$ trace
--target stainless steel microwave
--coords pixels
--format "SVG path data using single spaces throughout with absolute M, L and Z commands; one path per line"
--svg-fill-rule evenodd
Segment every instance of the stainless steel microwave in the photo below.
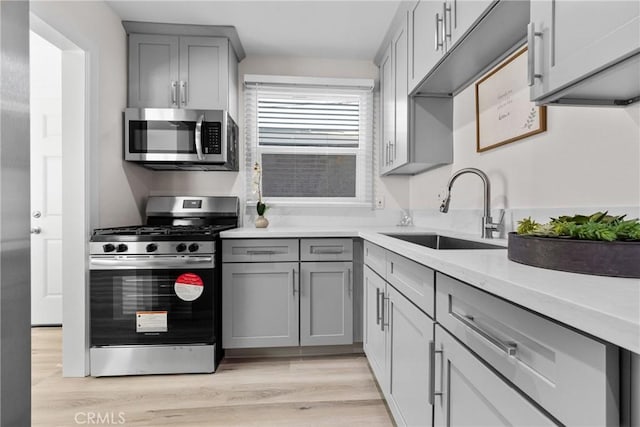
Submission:
M 157 170 L 221 170 L 238 171 L 237 147 L 238 143 L 238 127 L 226 110 L 199 110 L 160 108 L 126 108 L 124 114 L 125 123 L 124 140 L 124 152 L 125 160 L 140 163 L 146 167 Z

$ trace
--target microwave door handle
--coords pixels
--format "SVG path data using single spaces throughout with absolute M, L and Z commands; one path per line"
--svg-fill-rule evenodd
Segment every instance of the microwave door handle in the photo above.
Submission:
M 202 114 L 198 120 L 196 124 L 195 131 L 195 146 L 198 160 L 204 160 L 203 150 L 202 145 L 202 126 L 204 119 L 204 114 Z

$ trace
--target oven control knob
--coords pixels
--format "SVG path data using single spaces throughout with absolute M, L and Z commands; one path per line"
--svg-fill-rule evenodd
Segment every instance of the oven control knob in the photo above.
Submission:
M 115 246 L 114 245 L 109 243 L 110 244 L 104 244 L 103 247 L 103 251 L 108 253 L 109 252 L 113 252 L 115 250 Z
M 199 247 L 199 245 L 195 243 L 193 243 L 188 246 L 188 250 L 191 252 L 195 252 L 198 251 Z
M 176 247 L 176 251 L 179 252 L 184 252 L 187 248 L 187 246 L 183 243 L 179 243 Z
M 128 246 L 125 244 L 119 244 L 116 249 L 117 252 L 126 252 L 128 250 Z
M 155 252 L 158 248 L 156 244 L 155 243 L 151 243 L 146 246 L 146 251 L 149 252 Z

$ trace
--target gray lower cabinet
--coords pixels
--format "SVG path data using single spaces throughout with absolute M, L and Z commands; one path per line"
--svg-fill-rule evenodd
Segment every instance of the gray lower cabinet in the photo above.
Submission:
M 432 426 L 432 407 L 428 400 L 429 394 L 431 353 L 430 349 L 433 344 L 433 320 L 366 265 L 364 271 L 364 339 L 363 346 L 373 372 L 384 394 L 395 421 L 398 425 L 415 426 Z
M 440 326 L 436 326 L 436 337 L 435 370 L 432 399 L 434 400 L 434 426 L 440 426 L 552 426 L 557 424 L 520 394 L 510 385 L 504 381 Z
M 365 265 L 363 269 L 363 348 L 367 357 L 370 366 L 382 390 L 386 390 L 388 386 L 386 354 L 386 336 L 381 317 L 381 313 L 382 298 L 385 294 L 386 290 L 386 282 L 372 270 L 369 266 Z
M 386 341 L 387 353 L 387 364 L 389 371 L 389 385 L 387 393 L 387 401 L 398 425 L 415 426 L 432 426 L 432 406 L 429 402 L 430 366 L 431 356 L 430 348 L 434 341 L 433 334 L 434 321 L 421 311 L 392 286 L 387 286 L 387 293 L 383 313 L 383 323 L 387 329 L 388 337 Z
M 322 239 L 225 239 L 222 246 L 223 310 L 223 348 L 240 348 L 347 345 L 353 344 L 354 332 L 354 299 L 353 242 L 350 238 L 326 238 Z
M 353 262 L 301 262 L 300 267 L 300 346 L 353 344 Z
M 223 269 L 223 348 L 275 347 L 298 346 L 299 328 L 298 282 L 299 268 L 298 262 L 283 262 L 279 263 L 225 263 Z

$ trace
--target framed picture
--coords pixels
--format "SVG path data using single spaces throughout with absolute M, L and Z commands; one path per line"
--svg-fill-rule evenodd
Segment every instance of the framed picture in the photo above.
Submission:
M 529 100 L 529 88 L 527 84 L 527 47 L 525 46 L 506 59 L 478 81 L 475 85 L 477 152 L 482 152 L 500 146 L 546 131 L 546 106 L 539 107 Z

